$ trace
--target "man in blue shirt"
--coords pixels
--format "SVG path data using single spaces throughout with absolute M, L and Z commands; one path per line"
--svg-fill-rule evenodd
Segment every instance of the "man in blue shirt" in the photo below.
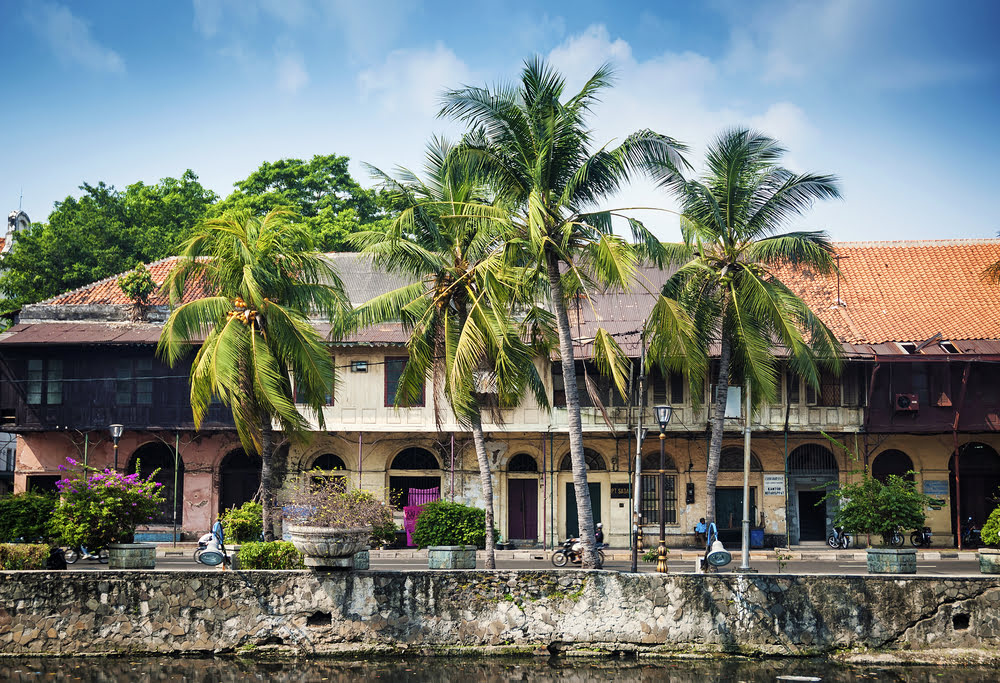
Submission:
M 707 530 L 704 518 L 700 518 L 698 523 L 694 526 L 694 531 L 696 535 L 696 542 L 702 546 L 707 546 L 707 540 L 706 536 Z

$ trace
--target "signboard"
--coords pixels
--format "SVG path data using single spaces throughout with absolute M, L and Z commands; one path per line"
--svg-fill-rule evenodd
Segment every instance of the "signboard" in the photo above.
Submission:
M 763 489 L 764 495 L 785 496 L 785 488 L 784 475 L 780 474 L 763 474 Z
M 610 496 L 613 499 L 628 499 L 630 496 L 630 485 L 627 483 L 611 483 Z
M 923 480 L 923 491 L 926 495 L 938 497 L 947 497 L 949 494 L 949 482 L 946 480 Z

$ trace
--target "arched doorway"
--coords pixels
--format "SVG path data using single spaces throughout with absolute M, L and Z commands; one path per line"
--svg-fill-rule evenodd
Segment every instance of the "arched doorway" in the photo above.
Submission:
M 260 457 L 255 454 L 249 455 L 241 448 L 237 448 L 226 455 L 219 467 L 219 512 L 241 505 L 256 498 L 260 487 L 262 462 Z
M 346 470 L 346 466 L 342 458 L 332 453 L 324 453 L 314 458 L 308 468 L 309 475 L 315 483 L 320 484 L 327 480 L 339 479 L 346 490 L 348 483 L 348 474 Z
M 391 504 L 399 510 L 409 506 L 418 505 L 440 498 L 441 476 L 441 467 L 439 461 L 429 450 L 418 447 L 411 447 L 402 450 L 392 459 L 389 470 L 389 488 Z
M 534 542 L 538 537 L 538 465 L 535 458 L 525 453 L 520 453 L 513 456 L 508 463 L 507 468 L 508 475 L 507 482 L 507 539 L 512 540 Z
M 715 495 L 716 507 L 716 522 L 721 540 L 725 542 L 735 542 L 742 539 L 743 502 L 743 485 L 737 486 L 717 486 Z M 743 474 L 744 469 L 744 448 L 732 446 L 721 449 L 719 472 Z M 749 518 L 753 526 L 758 523 L 758 515 L 756 502 L 757 487 L 752 484 L 749 488 Z M 752 473 L 760 473 L 763 469 L 758 456 L 751 451 L 750 460 L 750 469 Z M 757 476 L 751 481 L 758 481 Z M 738 481 L 742 482 L 742 475 Z
M 177 458 L 176 484 L 175 488 L 175 456 L 173 448 L 161 442 L 152 442 L 140 446 L 132 455 L 127 464 L 126 473 L 135 473 L 138 460 L 140 477 L 144 479 L 159 468 L 154 480 L 162 484 L 160 491 L 165 500 L 159 507 L 158 515 L 150 522 L 156 524 L 170 524 L 174 522 L 175 497 L 176 490 L 176 520 L 178 524 L 182 523 L 184 466 L 181 459 Z
M 788 487 L 787 496 L 790 542 L 796 544 L 805 541 L 824 541 L 831 525 L 835 506 L 832 501 L 821 502 L 826 493 L 838 486 L 839 470 L 834 454 L 825 446 L 818 444 L 805 444 L 793 450 L 788 456 Z
M 576 499 L 575 486 L 571 476 L 565 481 L 566 521 L 566 537 L 574 537 L 579 535 L 579 518 Z M 593 481 L 588 478 L 588 482 L 593 520 L 595 525 L 602 520 L 601 516 L 602 510 L 602 481 Z M 606 462 L 602 455 L 593 449 L 585 448 L 584 453 L 586 468 L 588 472 L 604 472 L 608 470 Z M 560 463 L 560 472 L 572 473 L 572 467 L 571 454 L 567 453 Z
M 898 476 L 912 482 L 914 478 L 912 473 L 913 465 L 911 458 L 901 450 L 889 449 L 878 454 L 871 463 L 870 469 L 872 477 L 883 483 L 887 482 L 890 475 Z
M 958 491 L 961 497 L 956 496 L 955 457 L 949 458 L 949 469 L 952 528 L 953 533 L 958 533 L 954 526 L 956 517 L 960 514 L 962 523 L 971 516 L 976 527 L 981 527 L 993 509 L 997 506 L 1000 494 L 1000 456 L 991 446 L 978 442 L 971 442 L 959 447 Z

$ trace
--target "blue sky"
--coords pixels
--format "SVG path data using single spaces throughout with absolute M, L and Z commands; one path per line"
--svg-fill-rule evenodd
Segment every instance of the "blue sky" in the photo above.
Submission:
M 872 0 L 654 2 L 543 2 L 501 0 L 457 2 L 316 0 L 196 0 L 190 3 L 25 1 L 0 3 L 4 40 L 0 80 L 6 103 L 0 111 L 0 210 L 15 209 L 23 187 L 23 207 L 36 222 L 82 183 L 104 181 L 120 187 L 195 170 L 204 184 L 224 196 L 264 160 L 334 153 L 350 156 L 355 177 L 369 183 L 361 163 L 419 168 L 426 140 L 433 133 L 458 134 L 455 124 L 435 118 L 438 94 L 445 88 L 515 79 L 525 57 L 541 53 L 564 71 L 572 88 L 607 60 L 617 67 L 617 86 L 607 94 L 593 121 L 598 141 L 620 139 L 636 128 L 650 128 L 690 143 L 696 165 L 707 142 L 726 126 L 757 126 L 786 143 L 790 168 L 835 173 L 842 179 L 843 201 L 820 204 L 795 227 L 826 229 L 837 240 L 993 237 L 1000 229 L 995 203 L 1000 140 L 996 130 L 1000 100 L 1000 53 L 994 41 L 1000 2 Z M 669 196 L 640 182 L 608 205 L 672 207 Z M 662 211 L 640 214 L 663 239 L 678 239 L 676 217 Z

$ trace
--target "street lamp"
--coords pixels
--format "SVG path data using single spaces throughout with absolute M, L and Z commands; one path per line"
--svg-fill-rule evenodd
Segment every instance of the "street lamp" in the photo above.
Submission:
M 112 424 L 109 426 L 114 448 L 114 466 L 116 471 L 118 468 L 118 456 L 119 442 L 123 432 L 124 426 L 120 424 Z
M 667 573 L 667 567 L 665 535 L 665 430 L 671 418 L 673 409 L 671 405 L 659 405 L 654 408 L 660 431 L 660 461 L 658 507 L 660 529 L 658 555 L 656 569 L 658 573 Z

